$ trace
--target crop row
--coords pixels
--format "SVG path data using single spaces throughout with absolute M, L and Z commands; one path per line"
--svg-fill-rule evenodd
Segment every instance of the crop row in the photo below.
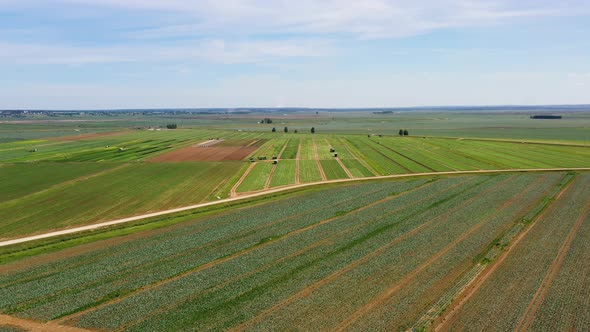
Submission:
M 452 285 L 462 272 L 469 269 L 475 256 L 485 247 L 531 202 L 538 199 L 544 188 L 559 180 L 559 174 L 539 175 L 470 176 L 425 180 L 378 182 L 343 186 L 184 222 L 170 227 L 122 238 L 107 240 L 105 244 L 77 248 L 9 267 L 0 278 L 0 310 L 6 313 L 43 320 L 60 318 L 65 323 L 88 328 L 141 330 L 152 329 L 225 329 L 242 324 L 244 328 L 255 330 L 288 328 L 294 324 L 303 328 L 331 328 L 343 324 L 359 329 L 366 327 L 393 327 L 393 322 L 404 324 L 416 318 L 423 308 Z M 388 319 L 382 320 L 384 309 Z
M 527 326 L 535 330 L 567 330 L 588 324 L 590 318 L 583 306 L 576 305 L 587 300 L 586 290 L 588 269 L 576 258 L 588 254 L 588 204 L 587 197 L 590 197 L 590 175 L 584 174 L 578 176 L 562 195 L 558 195 L 557 199 L 540 218 L 533 223 L 530 230 L 492 274 L 485 281 L 444 327 L 445 330 L 467 328 L 481 330 L 514 330 L 518 327 Z

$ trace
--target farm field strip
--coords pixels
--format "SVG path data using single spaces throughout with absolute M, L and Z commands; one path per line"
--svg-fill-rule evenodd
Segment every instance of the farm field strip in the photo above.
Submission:
M 362 159 L 367 163 L 380 175 L 384 175 L 399 174 L 406 173 L 406 170 L 397 165 L 384 155 L 375 150 L 368 146 L 363 142 L 358 139 L 347 139 L 350 144 L 358 151 L 362 151 L 363 157 Z
M 368 280 L 356 282 L 350 279 L 358 275 L 366 276 L 366 274 L 358 270 L 358 264 L 354 264 L 341 272 L 335 272 L 334 276 L 339 276 L 334 279 L 327 277 L 311 288 L 303 288 L 295 300 L 288 300 L 284 303 L 289 307 L 284 308 L 281 313 L 277 313 L 278 308 L 272 307 L 270 312 L 265 315 L 272 313 L 274 317 L 265 317 L 261 323 L 250 327 L 246 330 L 257 330 L 264 329 L 274 326 L 278 328 L 285 328 L 294 324 L 303 328 L 309 328 L 314 325 L 317 328 L 333 329 L 334 325 L 320 325 L 332 319 L 333 315 L 340 315 L 341 310 L 347 310 L 343 307 L 349 306 L 349 302 L 358 305 L 358 299 L 351 298 L 347 295 L 351 294 L 350 288 L 345 291 L 340 287 L 350 287 L 350 285 L 354 285 L 362 288 L 362 285 L 367 285 L 368 289 L 361 289 L 351 292 L 357 295 L 367 292 L 371 292 L 371 289 L 380 277 L 375 275 Z M 369 265 L 368 262 L 373 262 L 378 261 L 378 256 L 368 255 L 362 264 Z M 384 255 L 384 250 L 392 250 L 390 249 L 381 249 L 376 252 L 380 255 Z M 294 321 L 297 317 L 308 317 L 307 321 L 298 319 Z M 339 288 L 335 288 L 333 283 L 340 284 Z M 432 212 L 429 216 L 436 216 L 436 212 Z M 391 258 L 400 256 L 391 254 Z M 430 221 L 430 225 L 436 225 L 436 224 Z M 305 311 L 301 306 L 307 307 Z M 424 220 L 432 220 L 432 217 Z M 391 236 L 386 239 L 391 240 Z M 425 229 L 420 230 L 422 233 Z
M 322 177 L 319 168 L 318 170 L 317 162 L 313 160 L 298 160 L 299 166 L 299 174 L 300 182 L 303 183 L 319 182 L 322 181 Z
M 316 160 L 314 147 L 313 142 L 311 138 L 303 138 L 305 139 L 301 139 L 300 158 L 302 160 Z
M 381 151 L 389 155 L 401 165 L 415 172 L 422 172 L 435 171 L 434 169 L 428 166 L 423 163 L 408 156 L 408 154 L 401 151 L 400 150 L 386 144 L 380 144 L 388 141 L 381 141 L 377 142 L 372 140 L 370 140 L 371 143 L 379 145 L 377 147 Z
M 502 251 L 498 248 L 508 245 L 525 224 L 522 220 L 527 220 L 525 215 L 535 210 L 535 206 L 542 204 L 548 198 L 553 199 L 559 189 L 560 191 L 568 182 L 568 175 L 561 178 L 555 177 L 550 178 L 549 176 L 541 177 L 534 183 L 519 194 L 522 197 L 530 194 L 534 190 L 540 192 L 540 197 L 528 205 L 524 205 L 515 216 L 520 216 L 513 224 L 506 229 L 502 231 L 502 236 L 486 253 L 479 255 L 484 258 L 474 266 L 466 273 L 444 294 L 413 324 L 411 328 L 415 330 L 426 330 L 430 325 L 438 317 L 469 287 L 484 270 L 489 262 L 494 260 Z
M 348 175 L 340 165 L 340 163 L 336 160 L 332 159 L 330 160 L 319 160 L 320 165 L 323 170 L 327 180 L 344 179 L 349 178 Z
M 316 205 L 319 210 L 311 211 L 316 216 L 311 220 L 307 220 L 310 218 L 303 218 L 291 215 L 287 209 L 282 210 L 280 214 L 284 215 L 287 218 L 275 225 L 282 227 L 287 227 L 291 230 L 289 234 L 293 235 L 308 231 L 318 226 L 327 224 L 335 219 L 322 220 L 324 218 L 334 214 L 334 210 L 327 210 L 323 208 L 322 203 L 316 200 L 315 202 L 306 201 L 306 204 L 297 207 L 302 211 L 309 214 L 309 204 Z M 153 266 L 154 272 L 145 271 L 145 267 L 140 270 L 144 271 L 146 277 L 152 278 L 156 278 L 163 273 L 170 274 L 175 278 L 176 273 L 173 271 L 179 269 L 177 268 L 170 270 L 170 268 L 180 264 L 179 268 L 187 269 L 181 265 L 192 264 L 188 266 L 196 266 L 198 270 L 211 267 L 214 265 L 206 265 L 200 266 L 201 262 L 207 262 L 202 260 L 208 257 L 203 257 L 202 253 L 197 252 L 192 255 L 196 255 L 196 260 L 187 260 L 183 255 L 176 258 L 180 262 L 172 264 L 164 264 L 155 262 Z M 278 231 L 273 228 L 263 227 L 263 233 L 257 234 L 247 231 L 250 226 L 250 222 L 242 222 L 238 223 L 234 222 L 227 225 L 231 227 L 227 231 L 231 232 L 231 228 L 240 227 L 245 227 L 245 236 L 256 239 L 255 242 L 247 241 L 240 245 L 245 246 L 246 250 L 248 246 L 252 246 L 248 251 L 240 250 L 239 248 L 231 249 L 235 252 L 234 257 L 238 257 L 248 253 L 250 250 L 258 250 L 271 244 L 274 240 L 262 243 L 258 243 L 258 239 L 263 238 L 264 240 L 264 233 L 271 234 Z M 362 200 L 360 201 L 351 199 L 347 196 L 342 196 L 342 193 L 349 192 L 345 190 L 336 190 L 335 192 L 340 194 L 332 197 L 333 199 L 340 200 L 343 204 L 336 204 L 333 209 L 351 208 L 351 206 L 358 206 L 353 209 L 358 209 L 362 210 L 367 208 Z M 194 246 L 198 244 L 192 239 L 195 235 L 190 236 L 185 231 L 181 233 L 177 231 L 170 235 L 180 235 L 186 240 L 176 239 L 176 244 L 169 249 L 176 251 L 180 250 L 184 246 Z M 207 256 L 218 257 L 215 264 L 219 264 L 229 259 L 228 256 L 216 250 L 209 250 Z M 367 195 L 369 202 L 371 197 L 375 198 L 375 194 L 383 196 L 383 195 L 387 196 L 388 191 L 387 186 L 381 189 Z M 166 252 L 161 252 L 162 249 L 158 249 L 158 247 L 146 246 L 146 248 L 152 248 L 155 250 L 154 255 L 168 258 Z M 277 217 L 277 213 L 276 213 L 256 221 L 263 224 L 266 222 L 276 220 L 273 218 Z M 96 279 L 100 276 L 96 276 L 96 272 L 88 271 L 86 273 L 89 279 L 98 284 L 100 281 Z M 233 243 L 227 243 L 227 240 L 219 239 L 219 243 L 224 246 L 231 245 Z M 129 264 L 117 264 L 110 266 L 110 269 L 115 268 L 124 267 Z M 125 279 L 129 282 L 134 283 L 143 281 L 132 278 L 133 279 Z M 107 271 L 103 271 L 107 277 L 112 277 L 112 272 Z M 150 261 L 150 257 L 149 256 L 139 259 Z M 239 237 L 235 239 L 241 242 L 249 239 L 242 239 Z M 79 279 L 84 275 L 78 271 L 77 274 Z M 406 184 L 401 184 L 400 189 L 404 187 L 408 188 Z M 195 273 L 190 268 L 186 273 Z M 235 217 L 241 218 L 239 220 L 243 220 L 241 214 Z M 112 279 L 115 282 L 120 279 L 117 277 Z M 56 280 L 62 282 L 66 280 L 60 278 Z M 278 205 L 291 205 L 285 202 Z M 287 237 L 280 237 L 275 240 L 285 239 Z M 169 269 L 163 269 L 162 266 L 169 266 Z M 64 310 L 68 309 L 55 307 L 55 309 Z M 81 299 L 80 294 L 77 294 L 77 299 Z M 42 310 L 45 315 L 49 312 L 45 310 Z M 301 223 L 309 225 L 307 226 L 302 227 Z M 298 221 L 296 222 L 286 222 L 289 220 Z M 194 224 L 198 227 L 202 225 L 199 224 Z M 414 186 L 421 182 L 415 182 Z M 94 294 L 91 291 L 89 295 Z M 134 259 L 133 263 L 137 263 Z M 167 241 L 164 244 L 171 242 Z M 374 188 L 376 186 L 369 186 Z M 344 205 L 341 207 L 338 205 Z
M 265 259 L 265 260 L 269 260 L 272 261 L 273 257 L 279 257 L 281 256 L 276 256 L 276 254 L 280 254 L 276 248 L 274 249 L 267 249 L 272 251 L 264 255 Z M 322 225 L 328 225 L 335 221 L 336 220 L 345 216 L 339 216 L 337 219 L 333 218 L 329 219 L 326 221 L 323 221 L 317 226 Z M 169 292 L 171 287 L 173 289 L 177 289 L 178 288 L 173 285 L 169 285 L 167 289 L 166 289 L 160 291 Z M 296 241 L 295 239 L 291 240 L 296 242 L 293 242 L 299 244 L 297 245 L 301 245 L 304 244 L 299 242 L 301 241 Z M 144 296 L 140 294 L 141 298 L 136 300 L 137 301 L 143 302 L 143 300 L 141 300 Z M 367 207 L 362 207 L 361 210 L 367 209 Z M 284 249 L 288 249 L 292 247 L 291 246 L 288 246 Z M 239 262 L 235 262 L 234 264 L 240 264 Z M 314 229 L 312 228 L 307 228 L 307 230 Z M 297 232 L 298 235 L 301 232 Z M 272 255 L 269 253 L 273 253 Z M 327 221 L 331 223 L 327 224 L 329 223 Z M 315 225 L 314 228 L 316 227 Z
M 351 156 L 353 156 L 357 161 L 361 163 L 363 167 L 373 175 L 375 176 L 379 176 L 379 172 L 378 174 L 367 162 L 367 161 L 360 157 L 362 154 L 350 146 L 347 141 L 343 138 L 339 138 L 339 140 L 338 140 Z M 370 176 L 372 175 L 368 175 L 366 176 Z
M 364 281 L 359 280 L 359 285 L 364 285 L 369 283 L 378 284 L 381 290 L 368 288 L 364 290 L 373 294 L 369 301 L 354 310 L 341 309 L 349 314 L 333 329 L 338 330 L 349 328 L 357 330 L 377 329 L 398 330 L 415 320 L 420 313 L 416 308 L 408 307 L 408 303 L 426 303 L 437 300 L 442 294 L 441 290 L 453 286 L 459 276 L 471 267 L 473 257 L 494 238 L 494 235 L 508 223 L 512 222 L 516 212 L 520 208 L 515 200 L 510 199 L 511 195 L 489 195 L 499 189 L 505 193 L 518 192 L 522 188 L 514 183 L 506 187 L 507 182 L 516 180 L 523 184 L 522 179 L 505 178 L 494 186 L 477 194 L 478 198 L 469 204 L 461 204 L 459 209 L 453 212 L 448 212 L 436 217 L 445 221 L 441 227 L 440 221 L 431 232 L 424 231 L 417 235 L 416 241 L 423 236 L 420 248 L 427 252 L 416 254 L 424 261 L 403 268 L 405 272 L 400 273 L 399 267 L 389 272 L 381 271 L 376 275 L 372 275 Z M 477 216 L 473 212 L 481 211 L 484 206 L 488 211 Z M 409 244 L 403 247 L 410 251 L 418 246 Z M 528 186 L 535 186 L 539 183 L 530 183 L 531 179 L 523 182 Z M 441 231 L 450 236 L 439 237 Z M 490 206 L 497 207 L 498 215 Z M 375 317 L 385 317 L 380 320 Z
M 558 195 L 555 201 L 533 224 L 524 236 L 495 268 L 467 300 L 454 312 L 452 317 L 437 329 L 442 330 L 461 328 L 467 325 L 474 328 L 495 329 L 516 329 L 526 315 L 527 308 L 539 290 L 546 286 L 551 290 L 552 283 L 548 284 L 547 276 L 558 274 L 560 264 L 554 264 L 561 254 L 567 255 L 566 247 L 575 240 L 577 222 L 587 218 L 588 204 L 586 198 L 590 196 L 590 176 L 582 173 L 571 183 L 565 192 Z M 553 316 L 545 318 L 533 316 L 532 324 L 539 324 L 538 319 L 548 324 L 574 323 L 570 317 Z M 482 320 L 480 314 L 484 311 L 495 320 Z M 505 285 L 501 290 L 495 285 Z M 558 297 L 558 301 L 565 299 Z M 567 298 L 566 302 L 573 299 Z
M 361 177 L 371 177 L 375 175 L 365 167 L 359 160 L 355 159 L 342 159 L 341 161 L 344 165 L 350 172 L 352 175 L 352 177 L 360 178 Z
M 257 162 L 250 171 L 241 183 L 237 188 L 237 192 L 245 192 L 261 190 L 265 188 L 265 185 L 273 168 L 273 164 L 269 162 Z
M 282 160 L 276 165 L 276 169 L 273 174 L 272 179 L 270 182 L 270 187 L 282 186 L 295 184 L 296 176 L 296 160 Z
M 325 139 L 329 147 L 331 147 L 335 149 L 336 153 L 338 153 L 338 157 L 342 160 L 349 159 L 356 159 L 356 158 L 350 151 L 342 142 L 339 137 L 330 137 Z
M 119 164 L 99 164 L 91 163 L 87 164 L 71 163 L 38 163 L 36 164 L 0 164 L 2 168 L 0 174 L 0 183 L 2 183 L 2 191 L 0 191 L 0 204 L 7 201 L 21 198 L 38 192 L 65 185 L 72 181 L 77 181 L 117 166 Z
M 292 138 L 288 140 L 288 141 L 285 148 L 279 157 L 281 159 L 296 159 L 297 157 L 300 144 L 300 140 L 298 139 Z
M 433 180 L 428 179 L 355 184 L 302 195 L 209 216 L 133 236 L 106 240 L 110 245 L 91 251 L 75 247 L 51 254 L 43 260 L 30 259 L 35 264 L 10 264 L 0 279 L 1 291 L 19 295 L 10 297 L 0 296 L 0 310 L 21 317 L 28 317 L 87 328 L 138 330 L 168 326 L 173 328 L 228 329 L 253 319 L 247 326 L 247 330 L 260 330 L 272 326 L 333 327 L 376 296 L 381 290 L 388 289 L 401 280 L 411 289 L 392 293 L 383 303 L 392 316 L 383 324 L 388 324 L 403 316 L 401 323 L 416 321 L 428 303 L 411 301 L 397 301 L 398 297 L 413 298 L 424 292 L 434 299 L 452 286 L 474 263 L 473 258 L 508 226 L 523 208 L 538 199 L 545 189 L 561 177 L 560 173 L 540 173 L 527 175 L 463 176 Z M 382 309 L 374 307 L 351 326 L 362 329 Z M 423 265 L 412 282 L 407 276 Z M 476 210 L 482 212 L 474 221 L 471 217 Z M 496 206 L 505 211 L 496 216 Z M 426 248 L 417 253 L 415 247 Z
M 418 152 L 417 151 L 416 147 L 408 148 L 403 145 L 398 143 L 394 145 L 391 140 L 382 140 L 378 142 L 385 146 L 394 151 L 400 155 L 417 163 L 426 168 L 430 171 L 451 171 L 456 169 L 450 167 L 438 160 L 433 159 L 425 155 Z
M 240 163 L 223 162 L 225 163 L 164 163 L 160 164 L 148 163 L 125 164 L 98 174 L 74 181 L 1 204 L 0 215 L 4 216 L 0 222 L 2 232 L 0 236 L 4 238 L 41 232 L 48 229 L 63 228 L 121 217 L 157 210 L 182 206 L 199 202 L 206 198 L 212 190 L 239 169 Z

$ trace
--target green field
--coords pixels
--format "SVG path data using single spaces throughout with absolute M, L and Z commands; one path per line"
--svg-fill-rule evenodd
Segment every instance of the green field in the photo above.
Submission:
M 278 164 L 272 178 L 270 183 L 270 187 L 283 186 L 287 185 L 294 184 L 296 179 L 296 160 L 281 160 Z
M 301 329 L 407 330 L 431 312 L 430 308 L 454 290 L 494 247 L 494 243 L 507 234 L 531 225 L 521 223 L 525 216 L 550 202 L 543 219 L 535 221 L 533 228 L 526 236 L 527 246 L 543 245 L 543 237 L 535 232 L 552 232 L 544 221 L 569 212 L 575 220 L 589 188 L 590 176 L 580 173 L 568 187 L 570 175 L 555 173 L 488 175 L 371 182 L 337 186 L 318 191 L 305 192 L 283 199 L 194 219 L 187 215 L 182 222 L 166 227 L 102 240 L 46 254 L 40 259 L 35 256 L 4 265 L 0 281 L 0 311 L 5 314 L 93 329 L 142 331 L 168 329 L 220 330 L 234 328 L 249 330 L 288 329 L 296 326 Z M 548 223 L 560 230 L 559 235 L 568 233 L 573 224 Z M 586 248 L 585 241 L 573 239 L 572 247 Z M 568 298 L 585 299 L 585 295 L 576 292 Z M 510 254 L 515 258 L 534 264 L 523 256 Z M 483 305 L 491 306 L 495 303 L 484 297 Z M 584 307 L 571 307 L 572 312 L 579 312 Z M 528 269 L 525 275 L 539 275 Z M 555 194 L 565 189 L 565 195 Z M 483 317 L 475 311 L 473 317 Z
M 300 168 L 299 173 L 300 171 L 300 181 L 303 183 L 314 182 L 318 182 L 322 180 L 322 178 L 319 170 L 316 161 L 312 160 L 300 160 L 299 162 Z
M 209 198 L 212 191 L 240 168 L 241 164 L 233 162 L 205 163 L 140 163 L 115 165 L 105 164 L 101 167 L 89 167 L 89 170 L 107 169 L 94 177 L 78 177 L 73 181 L 65 181 L 45 189 L 39 188 L 23 192 L 18 181 L 12 181 L 13 187 L 7 187 L 12 194 L 20 193 L 20 197 L 0 203 L 0 226 L 2 230 L 0 238 L 10 238 L 43 231 L 102 221 L 154 211 L 198 203 Z M 32 166 L 48 175 L 54 172 L 54 164 L 25 165 L 19 167 L 26 169 Z M 86 164 L 76 163 L 72 165 L 65 163 L 61 165 L 66 169 L 82 169 Z
M 520 328 L 538 331 L 558 331 L 575 330 L 590 323 L 590 314 L 581 303 L 587 301 L 589 295 L 588 264 L 581 264 L 590 253 L 588 238 L 590 234 L 590 204 L 587 199 L 590 195 L 590 174 L 584 174 L 575 179 L 570 188 L 540 217 L 527 235 L 514 249 L 507 258 L 456 313 L 453 320 L 446 324 L 444 330 L 462 330 L 466 329 L 487 330 L 516 330 Z M 481 320 L 482 315 L 492 315 L 494 320 Z
M 383 331 L 432 330 L 575 330 L 590 324 L 590 316 L 586 312 L 590 271 L 584 263 L 589 253 L 590 173 L 583 171 L 559 171 L 555 168 L 590 168 L 589 112 L 567 112 L 560 121 L 531 120 L 526 113 L 423 111 L 380 114 L 369 111 L 319 111 L 310 117 L 287 111 L 254 115 L 247 113 L 131 115 L 127 113 L 62 118 L 6 119 L 0 125 L 0 239 L 5 240 L 237 196 L 236 200 L 119 225 L 0 248 L 0 313 L 38 322 L 102 330 L 326 330 Z M 203 153 L 196 145 L 212 139 L 206 161 L 193 162 L 154 158 L 177 150 L 181 156 Z M 394 179 L 375 179 L 341 183 L 336 180 L 395 175 L 480 170 L 492 172 L 467 175 L 425 175 Z M 241 146 L 249 146 L 236 161 L 225 161 L 225 152 Z M 553 169 L 553 171 L 500 173 L 493 170 Z M 292 188 L 293 184 L 322 183 L 322 171 L 328 183 Z M 180 129 L 158 128 L 174 121 Z M 409 129 L 410 136 L 399 137 L 398 129 Z M 256 123 L 269 116 L 275 124 Z M 280 192 L 263 193 L 278 187 Z M 278 165 L 269 161 L 278 156 Z
M 255 164 L 244 180 L 237 189 L 240 192 L 244 192 L 260 190 L 264 189 L 268 178 L 273 168 L 273 164 L 268 162 L 260 162 Z

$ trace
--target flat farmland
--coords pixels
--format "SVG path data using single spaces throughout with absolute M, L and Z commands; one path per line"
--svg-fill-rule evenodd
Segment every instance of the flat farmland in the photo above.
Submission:
M 299 160 L 299 166 L 300 182 L 304 183 L 313 182 L 318 182 L 322 180 L 321 174 L 318 168 L 317 162 L 313 160 Z
M 269 162 L 257 162 L 250 171 L 242 182 L 237 189 L 238 192 L 244 192 L 255 191 L 264 189 L 267 181 L 270 176 L 273 169 L 273 164 Z
M 277 165 L 270 183 L 270 187 L 284 186 L 286 185 L 295 184 L 296 176 L 296 161 L 292 160 L 281 160 Z
M 590 173 L 578 176 L 553 205 L 546 210 L 532 226 L 530 230 L 505 258 L 474 291 L 457 310 L 440 326 L 441 330 L 505 330 L 564 331 L 577 330 L 590 325 L 590 316 L 587 307 L 590 296 L 590 265 L 586 264 L 590 249 L 589 241 L 590 231 Z
M 187 147 L 156 156 L 147 160 L 154 162 L 170 162 L 193 161 L 238 161 L 244 159 L 258 150 L 263 141 L 259 140 L 230 140 L 228 141 L 215 141 L 205 145 L 199 145 Z M 275 145 L 268 147 L 272 154 Z
M 46 187 L 48 183 L 43 181 L 44 190 L 40 184 L 34 192 L 32 189 L 11 191 L 13 195 L 19 194 L 19 197 L 0 203 L 0 238 L 5 238 L 103 221 L 136 214 L 197 203 L 209 199 L 213 191 L 240 169 L 241 163 L 230 162 L 214 163 L 198 163 L 155 163 L 105 164 L 102 171 L 95 176 L 78 176 L 72 181 L 65 180 L 63 184 Z M 62 164 L 65 170 L 76 170 L 83 175 L 84 164 L 76 163 L 72 165 Z M 27 171 L 31 168 L 47 171 L 47 164 L 31 165 L 14 165 Z M 86 172 L 98 171 L 102 168 L 90 166 Z
M 282 154 L 280 155 L 280 159 L 296 159 L 297 157 L 300 141 L 299 139 L 298 139 L 293 138 L 289 139 L 286 147 Z
M 214 132 L 206 130 L 172 130 L 156 131 L 142 130 L 122 133 L 118 135 L 98 136 L 89 136 L 76 140 L 61 141 L 51 140 L 36 140 L 0 143 L 0 162 L 39 162 L 43 161 L 66 162 L 122 162 L 146 160 L 162 154 L 171 153 L 179 149 L 196 145 L 202 142 L 218 138 L 228 142 L 236 142 L 235 147 L 242 146 L 241 142 L 261 142 L 261 133 L 219 132 Z M 180 155 L 188 154 L 193 154 L 186 152 Z
M 333 160 L 320 160 L 321 165 L 325 173 L 328 180 L 349 178 L 347 174 L 336 160 L 332 159 Z
M 91 329 L 140 331 L 151 330 L 286 330 L 295 327 L 304 330 L 405 330 L 412 326 L 474 267 L 499 238 L 510 231 L 541 204 L 551 202 L 544 219 L 563 212 L 575 218 L 558 233 L 556 241 L 566 239 L 575 225 L 585 234 L 578 217 L 584 213 L 578 202 L 588 195 L 590 176 L 581 173 L 569 187 L 564 180 L 568 174 L 550 173 L 462 176 L 364 182 L 302 192 L 289 198 L 238 208 L 199 218 L 184 217 L 182 222 L 165 227 L 102 240 L 3 265 L 0 277 L 0 312 L 17 317 Z M 542 220 L 537 220 L 525 238 L 532 236 Z M 560 190 L 566 191 L 553 200 L 551 195 Z M 570 265 L 565 254 L 563 266 Z M 553 298 L 550 289 L 545 299 Z
M 79 163 L 35 163 L 31 164 L 5 164 L 0 167 L 0 182 L 2 186 L 0 193 L 0 203 L 8 200 L 15 199 L 62 184 L 65 182 L 82 177 L 87 177 L 99 172 L 110 168 L 116 166 L 116 164 Z

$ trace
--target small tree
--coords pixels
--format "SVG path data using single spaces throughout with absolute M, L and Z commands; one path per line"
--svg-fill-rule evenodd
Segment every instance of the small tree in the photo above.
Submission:
M 401 129 L 399 131 L 399 135 L 402 136 L 403 136 L 404 131 Z
M 276 132 L 276 128 L 274 126 L 272 129 L 272 132 Z
M 285 126 L 284 128 L 284 132 L 287 133 L 288 131 L 288 127 Z
M 177 124 L 167 124 L 166 127 L 168 129 L 177 129 Z
M 311 133 L 314 134 L 315 133 L 315 129 L 313 126 L 311 129 Z
M 404 136 L 408 136 L 409 135 L 408 130 L 404 130 L 403 133 Z

